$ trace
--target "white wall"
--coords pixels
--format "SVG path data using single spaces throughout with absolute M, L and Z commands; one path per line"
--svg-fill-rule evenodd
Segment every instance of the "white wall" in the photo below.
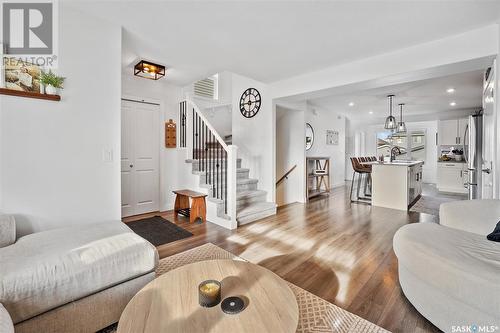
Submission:
M 421 130 L 426 130 L 426 161 L 423 167 L 423 181 L 427 183 L 437 183 L 437 146 L 435 141 L 437 130 L 437 120 L 432 121 L 416 122 L 406 122 L 407 128 L 408 131 Z M 353 124 L 353 127 L 348 131 L 352 135 L 358 133 L 360 139 L 364 138 L 364 142 L 360 142 L 362 148 L 359 149 L 359 156 L 377 156 L 376 149 L 376 133 L 384 131 L 383 124 L 365 125 L 358 126 L 360 125 Z M 346 163 L 349 163 L 346 167 L 346 175 L 348 179 L 352 179 L 352 166 L 350 165 L 349 157 L 357 156 L 352 149 L 346 153 Z
M 120 104 L 121 28 L 70 8 L 61 1 L 59 11 L 59 74 L 67 78 L 60 102 L 56 102 L 5 96 L 0 97 L 0 106 L 2 117 L 0 133 L 1 155 L 0 169 L 2 206 L 4 212 L 16 214 L 20 235 L 35 231 L 78 224 L 120 219 Z M 105 162 L 102 155 L 105 150 L 113 152 L 113 161 Z
M 346 120 L 344 116 L 329 110 L 314 106 L 309 105 L 305 116 L 306 122 L 310 123 L 314 131 L 314 142 L 312 148 L 306 152 L 306 157 L 317 156 L 330 156 L 330 187 L 343 186 L 345 181 L 345 167 L 346 145 L 345 136 L 346 138 Z M 326 145 L 326 130 L 333 130 L 339 132 L 339 140 L 338 145 Z
M 296 110 L 286 109 L 278 106 L 276 110 L 276 175 L 278 180 L 295 165 L 297 166 L 282 183 L 277 186 L 276 191 L 276 203 L 280 206 L 295 202 L 305 202 L 305 110 Z
M 232 114 L 233 144 L 238 146 L 238 156 L 242 158 L 242 166 L 250 169 L 250 177 L 259 179 L 259 189 L 267 191 L 267 200 L 271 202 L 275 202 L 275 174 L 276 170 L 275 165 L 275 111 L 273 107 L 272 98 L 266 84 L 233 73 L 232 78 L 232 98 L 233 110 Z M 261 107 L 258 113 L 252 118 L 245 118 L 239 111 L 239 103 L 241 95 L 247 88 L 254 88 L 259 91 L 262 99 Z
M 166 148 L 164 144 L 164 123 L 172 118 L 177 124 L 177 135 L 179 140 L 180 121 L 179 120 L 179 103 L 182 99 L 182 88 L 167 83 L 163 78 L 157 81 L 148 80 L 136 77 L 129 73 L 122 73 L 122 96 L 133 96 L 161 103 L 161 108 L 160 121 L 158 125 L 160 128 L 160 189 L 160 210 L 163 211 L 173 209 L 175 197 L 172 191 L 178 189 L 186 187 L 188 182 L 194 178 L 190 173 L 186 173 L 186 169 L 191 170 L 190 166 L 184 162 L 188 157 L 186 148 Z

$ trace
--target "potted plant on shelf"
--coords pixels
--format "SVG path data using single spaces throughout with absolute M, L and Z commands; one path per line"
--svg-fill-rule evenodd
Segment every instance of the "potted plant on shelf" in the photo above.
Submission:
M 40 81 L 45 87 L 45 93 L 50 95 L 54 95 L 57 94 L 57 89 L 63 89 L 63 85 L 65 78 L 63 77 L 58 76 L 54 74 L 50 69 L 49 72 L 45 72 L 41 74 Z
M 455 149 L 453 150 L 452 151 L 452 152 L 456 161 L 461 161 L 463 156 L 463 149 Z

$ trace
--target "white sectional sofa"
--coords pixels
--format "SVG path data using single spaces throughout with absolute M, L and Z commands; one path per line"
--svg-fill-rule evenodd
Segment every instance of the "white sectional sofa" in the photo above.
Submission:
M 500 200 L 473 200 L 445 203 L 440 206 L 440 224 L 430 223 L 418 223 L 406 225 L 398 230 L 394 237 L 394 250 L 398 259 L 400 284 L 405 295 L 418 311 L 442 331 L 449 332 L 465 327 L 479 332 L 481 327 L 489 329 L 500 326 L 500 243 L 487 240 L 486 235 L 492 232 L 500 218 Z
M 53 333 L 66 332 L 95 332 L 113 323 L 117 322 L 125 306 L 135 293 L 154 278 L 154 271 L 158 262 L 158 255 L 155 247 L 129 229 L 126 225 L 120 221 L 85 225 L 39 232 L 19 238 L 12 244 L 5 246 L 13 238 L 10 229 L 15 222 L 12 216 L 0 216 L 1 233 L 0 240 L 4 246 L 0 248 L 0 302 L 11 317 L 16 333 L 35 332 Z

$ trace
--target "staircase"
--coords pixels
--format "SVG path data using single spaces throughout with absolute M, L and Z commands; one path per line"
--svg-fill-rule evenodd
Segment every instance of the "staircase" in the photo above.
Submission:
M 210 221 L 210 211 L 217 215 L 217 219 L 231 220 L 229 207 L 231 206 L 228 185 L 231 180 L 231 175 L 228 175 L 228 168 L 229 158 L 228 151 L 231 146 L 232 136 L 226 136 L 223 141 L 203 116 L 193 104 L 192 123 L 192 142 L 191 157 L 185 161 L 191 165 L 192 174 L 198 177 L 199 188 L 205 191 L 207 195 L 207 217 Z M 242 158 L 236 158 L 236 191 L 235 195 L 236 201 L 236 221 L 239 226 L 276 214 L 276 203 L 266 202 L 267 192 L 258 189 L 258 179 L 249 178 L 250 169 L 242 167 Z M 181 116 L 186 114 L 186 106 L 181 106 Z M 211 206 L 216 208 L 211 211 Z
M 242 163 L 241 157 L 237 159 L 236 196 L 236 203 L 237 221 L 239 226 L 276 214 L 276 204 L 266 201 L 267 192 L 258 189 L 258 179 L 249 178 L 250 169 L 241 167 Z M 229 216 L 225 213 L 226 201 L 225 196 L 218 198 L 214 194 L 214 188 L 223 188 L 225 177 L 214 177 L 215 179 L 211 180 L 208 171 L 203 171 L 203 168 L 210 164 L 215 167 L 217 160 L 203 156 L 199 159 L 189 159 L 185 161 L 192 165 L 192 174 L 199 177 L 199 186 L 206 190 L 208 203 L 216 204 L 217 216 L 221 218 L 229 219 Z M 209 148 L 208 154 L 216 154 L 215 148 Z M 222 176 L 226 170 L 222 167 Z M 225 164 L 225 160 L 222 160 L 222 164 Z

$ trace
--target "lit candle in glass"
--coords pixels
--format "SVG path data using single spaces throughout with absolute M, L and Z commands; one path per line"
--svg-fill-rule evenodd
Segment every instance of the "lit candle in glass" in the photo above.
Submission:
M 221 299 L 221 282 L 214 280 L 207 280 L 200 283 L 199 288 L 199 304 L 204 307 L 211 307 L 215 306 L 220 303 Z

